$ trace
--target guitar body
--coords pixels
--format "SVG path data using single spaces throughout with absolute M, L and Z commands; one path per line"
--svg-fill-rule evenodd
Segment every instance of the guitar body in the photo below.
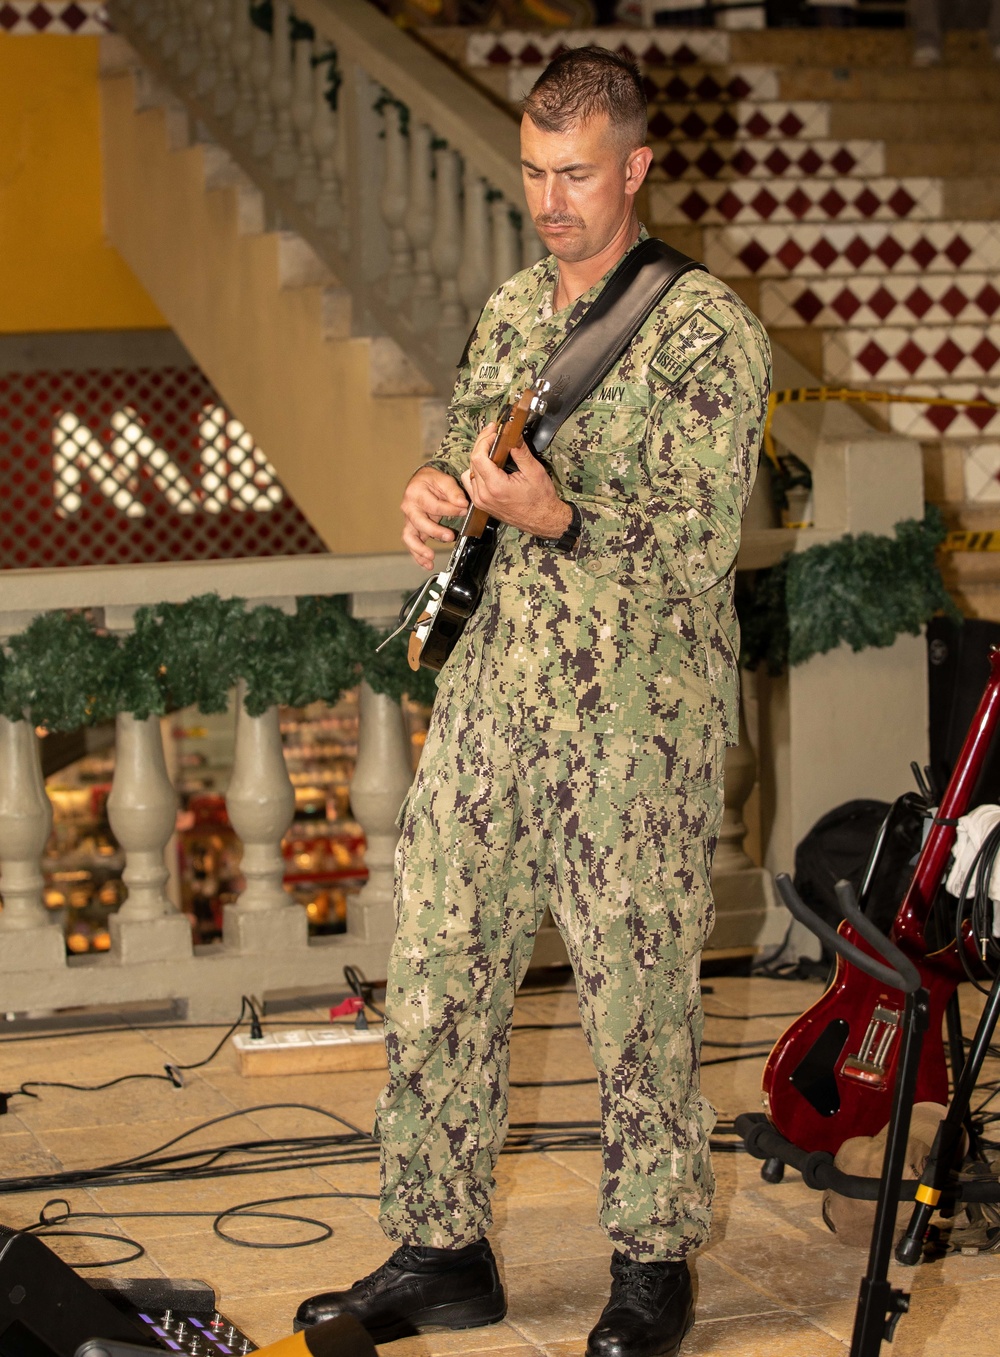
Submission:
M 849 1137 L 878 1134 L 888 1123 L 901 1042 L 902 995 L 838 958 L 833 982 L 821 998 L 786 1030 L 768 1057 L 762 1080 L 762 1102 L 773 1125 L 787 1140 L 806 1151 L 836 1152 Z M 1000 648 L 994 646 L 989 655 L 990 675 L 939 806 L 933 815 L 910 882 L 891 927 L 891 939 L 914 961 L 929 996 L 929 1025 L 924 1037 L 914 1099 L 947 1104 L 949 1084 L 942 1035 L 945 1008 L 967 966 L 978 969 L 976 942 L 967 919 L 961 929 L 961 939 L 929 955 L 925 932 L 931 909 L 944 880 L 959 817 L 966 812 L 1000 718 Z M 846 922 L 839 931 L 860 949 L 875 958 L 876 954 Z
M 851 1136 L 875 1136 L 889 1121 L 897 1065 L 901 1048 L 903 995 L 838 958 L 834 980 L 819 1000 L 793 1024 L 775 1046 L 765 1066 L 762 1083 L 764 1107 L 776 1130 L 801 1148 L 835 1154 Z M 942 1034 L 945 1007 L 964 974 L 954 943 L 939 952 L 914 961 L 929 996 L 929 1026 L 924 1038 L 914 1100 L 948 1104 L 949 1079 Z M 845 922 L 838 931 L 867 955 L 879 960 L 877 953 Z
M 486 578 L 496 550 L 500 524 L 491 517 L 479 538 L 463 538 L 455 552 L 456 559 L 442 577 L 443 584 L 436 611 L 426 630 L 419 653 L 419 665 L 439 671 L 452 652 L 465 627 L 481 600 Z
M 418 604 L 404 606 L 400 630 L 409 624 L 414 612 L 420 611 L 412 625 L 407 655 L 410 668 L 415 671 L 422 667 L 440 671 L 481 599 L 487 575 L 496 551 L 501 523 L 472 503 L 462 524 L 447 568 L 417 593 Z M 488 455 L 496 467 L 509 471 L 509 452 L 520 443 L 530 419 L 537 420 L 546 410 L 544 395 L 549 389 L 549 382 L 539 382 L 537 388 L 528 388 L 499 414 L 495 438 Z

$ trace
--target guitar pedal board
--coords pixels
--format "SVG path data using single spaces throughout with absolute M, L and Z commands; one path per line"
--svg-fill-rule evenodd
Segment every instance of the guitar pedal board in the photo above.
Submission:
M 257 1345 L 233 1323 L 217 1310 L 195 1312 L 185 1308 L 160 1310 L 140 1309 L 133 1311 L 131 1317 L 146 1330 L 151 1340 L 168 1351 L 187 1354 L 191 1357 L 243 1357 L 257 1350 Z

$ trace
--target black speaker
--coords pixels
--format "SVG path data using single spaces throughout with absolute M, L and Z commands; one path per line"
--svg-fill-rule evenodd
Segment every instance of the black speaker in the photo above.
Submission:
M 103 1338 L 137 1344 L 150 1349 L 150 1339 L 143 1329 L 60 1260 L 39 1238 L 0 1227 L 0 1357 L 73 1357 L 78 1347 L 90 1339 Z
M 931 767 L 936 791 L 942 791 L 954 766 L 989 676 L 988 652 L 992 646 L 1000 646 L 1000 624 L 969 618 L 959 625 L 947 618 L 933 618 L 927 628 L 929 693 L 929 727 Z M 981 804 L 1000 802 L 1000 739 L 994 739 L 969 805 L 970 810 Z

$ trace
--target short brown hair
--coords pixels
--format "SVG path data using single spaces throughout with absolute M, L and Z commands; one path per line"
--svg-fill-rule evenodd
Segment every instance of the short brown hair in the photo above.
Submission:
M 646 97 L 638 69 L 633 62 L 610 50 L 599 46 L 587 46 L 563 52 L 549 64 L 522 102 L 522 110 L 542 132 L 563 132 L 570 126 L 604 114 L 623 141 L 628 141 L 630 150 L 645 144 L 647 133 Z

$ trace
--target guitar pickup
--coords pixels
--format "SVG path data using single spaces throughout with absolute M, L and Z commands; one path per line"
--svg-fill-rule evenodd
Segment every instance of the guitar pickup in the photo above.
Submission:
M 868 1086 L 880 1089 L 886 1087 L 886 1075 L 888 1058 L 900 1027 L 901 1015 L 899 1011 L 880 1006 L 875 1008 L 859 1051 L 845 1058 L 840 1071 L 843 1077 Z

